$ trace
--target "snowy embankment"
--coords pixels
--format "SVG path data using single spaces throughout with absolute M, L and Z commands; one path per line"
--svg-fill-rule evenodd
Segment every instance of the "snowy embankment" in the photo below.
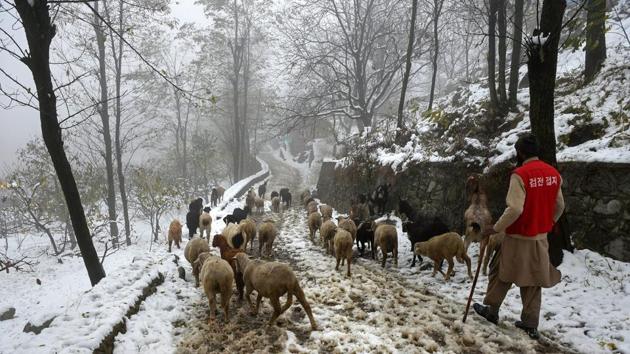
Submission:
M 190 267 L 184 258 L 183 251 L 187 241 L 185 236 L 180 250 L 174 247 L 172 255 L 167 252 L 166 236 L 157 244 L 150 244 L 151 229 L 144 223 L 138 222 L 133 225 L 135 232 L 141 236 L 137 243 L 108 255 L 104 262 L 107 277 L 91 288 L 81 257 L 69 254 L 59 259 L 47 256 L 40 256 L 33 272 L 14 272 L 0 275 L 0 310 L 16 308 L 15 318 L 0 322 L 0 353 L 14 353 L 91 352 L 100 346 L 105 338 L 112 333 L 114 327 L 124 322 L 125 334 L 118 334 L 114 340 L 114 350 L 121 353 L 144 352 L 170 353 L 175 352 L 178 324 L 192 316 L 186 303 L 193 297 L 203 296 L 202 292 L 194 288 Z M 219 233 L 225 226 L 222 220 L 215 220 L 229 213 L 236 207 L 242 207 L 243 202 L 233 198 L 244 193 L 248 186 L 263 180 L 269 172 L 265 161 L 260 161 L 263 168 L 259 173 L 240 181 L 226 191 L 222 208 L 213 210 L 213 233 Z M 127 319 L 127 312 L 147 295 L 146 290 L 161 281 L 165 282 L 156 288 L 156 292 L 141 303 L 138 313 Z M 53 318 L 48 328 L 43 329 L 40 334 L 27 333 L 22 330 L 28 322 L 36 326 Z M 22 245 L 22 249 L 28 248 L 33 254 L 43 247 L 39 238 L 28 237 Z M 172 211 L 163 220 L 167 225 L 171 217 L 184 220 L 185 209 Z M 178 264 L 186 269 L 186 280 L 179 279 L 177 270 Z M 18 247 L 12 241 L 8 248 Z M 188 235 L 185 227 L 182 235 Z
M 606 34 L 607 57 L 601 70 L 592 82 L 583 84 L 585 62 L 583 50 L 561 49 L 558 58 L 555 98 L 555 132 L 557 143 L 557 158 L 559 162 L 587 162 L 630 163 L 630 65 L 630 43 L 627 37 L 630 27 L 630 17 L 617 20 L 616 16 L 607 17 Z M 393 127 L 381 127 L 358 139 L 357 151 L 370 151 L 372 159 L 383 166 L 391 166 L 394 171 L 405 170 L 408 165 L 421 162 L 449 161 L 455 159 L 478 164 L 488 167 L 503 163 L 515 156 L 514 146 L 519 134 L 530 131 L 529 108 L 529 87 L 522 88 L 517 91 L 517 112 L 511 112 L 497 124 L 487 113 L 489 98 L 487 80 L 483 78 L 477 82 L 463 87 L 437 100 L 437 107 L 429 116 L 417 111 L 412 126 L 410 139 L 402 146 L 393 143 Z M 627 1 L 622 1 L 617 4 L 616 13 L 627 14 Z M 527 67 L 522 65 L 519 77 L 526 77 Z M 387 126 L 394 123 L 382 122 Z
M 553 339 L 585 353 L 600 353 L 613 352 L 630 353 L 630 264 L 614 260 L 588 250 L 577 250 L 573 253 L 565 252 L 563 264 L 558 268 L 562 273 L 562 282 L 551 289 L 543 289 L 540 330 L 542 335 Z M 444 296 L 461 304 L 461 316 L 469 293 L 471 284 L 467 277 L 465 265 L 456 262 L 455 268 L 456 274 L 447 283 L 439 273 L 435 278 L 431 278 L 431 261 L 425 257 L 422 264 L 414 269 L 410 267 L 413 254 L 406 233 L 403 233 L 400 218 L 391 217 L 396 223 L 398 235 L 399 267 L 390 269 L 418 286 L 425 286 L 438 296 Z M 501 328 L 508 330 L 518 331 L 512 324 L 519 319 L 522 306 L 518 289 L 514 286 L 506 298 L 501 311 Z M 480 274 L 473 301 L 482 302 L 487 288 L 488 277 Z M 479 244 L 475 243 L 468 250 L 475 271 L 478 259 Z M 362 258 L 360 262 L 371 262 Z M 471 311 L 470 316 L 477 316 Z

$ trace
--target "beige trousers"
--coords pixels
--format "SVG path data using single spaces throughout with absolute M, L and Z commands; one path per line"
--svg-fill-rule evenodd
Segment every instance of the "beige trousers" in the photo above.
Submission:
M 486 295 L 484 299 L 483 304 L 489 306 L 490 313 L 498 316 L 500 307 L 512 285 L 512 283 L 502 281 L 499 277 L 499 263 L 501 249 L 499 249 L 495 254 L 490 264 L 489 281 Z M 520 287 L 520 291 L 522 302 L 521 320 L 526 327 L 537 328 L 539 324 L 539 318 L 541 306 L 541 287 L 537 286 L 531 286 L 527 287 Z

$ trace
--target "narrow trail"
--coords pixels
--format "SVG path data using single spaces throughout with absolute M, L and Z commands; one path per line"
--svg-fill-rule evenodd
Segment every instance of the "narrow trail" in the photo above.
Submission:
M 276 219 L 280 234 L 273 246 L 276 260 L 288 263 L 293 267 L 313 311 L 320 330 L 311 332 L 308 320 L 300 305 L 296 303 L 278 319 L 276 327 L 266 325 L 272 313 L 269 301 L 264 299 L 258 316 L 250 316 L 247 302 L 238 303 L 235 291 L 231 303 L 231 319 L 226 325 L 220 310 L 216 322 L 208 325 L 208 302 L 200 288 L 198 297 L 191 297 L 194 317 L 182 325 L 177 353 L 244 352 L 266 353 L 275 352 L 379 352 L 430 353 L 435 352 L 458 353 L 566 353 L 573 350 L 556 345 L 549 340 L 533 341 L 511 326 L 492 326 L 471 315 L 466 325 L 461 322 L 463 305 L 432 293 L 396 270 L 390 262 L 382 269 L 379 262 L 361 258 L 355 253 L 351 278 L 345 277 L 345 268 L 334 271 L 334 259 L 320 247 L 309 241 L 305 210 L 296 201 L 293 207 L 279 214 L 267 213 L 263 216 Z M 300 172 L 283 163 L 270 154 L 260 154 L 268 162 L 273 176 L 268 185 L 268 191 L 288 186 L 295 196 L 300 189 Z M 258 257 L 256 244 L 252 256 Z

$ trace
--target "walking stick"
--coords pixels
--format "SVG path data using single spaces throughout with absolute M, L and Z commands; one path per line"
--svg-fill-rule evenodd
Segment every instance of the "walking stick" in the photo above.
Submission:
M 473 282 L 467 302 L 467 303 L 464 315 L 463 320 L 462 322 L 465 323 L 470 306 L 478 278 L 482 263 L 487 243 L 487 238 L 484 238 L 481 243 L 480 248 L 480 254 L 476 271 L 473 281 Z

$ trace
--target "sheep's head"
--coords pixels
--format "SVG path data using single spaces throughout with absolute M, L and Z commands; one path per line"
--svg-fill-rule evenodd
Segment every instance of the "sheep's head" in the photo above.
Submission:
M 203 211 L 207 213 L 210 213 L 211 209 L 210 207 L 206 207 L 202 209 L 204 210 Z
M 222 248 L 223 246 L 224 248 L 227 243 L 227 242 L 224 236 L 220 234 L 215 234 L 214 238 L 213 239 L 212 246 L 215 247 Z
M 427 247 L 427 242 L 419 242 L 415 244 L 414 249 L 414 254 L 419 255 L 426 255 Z

